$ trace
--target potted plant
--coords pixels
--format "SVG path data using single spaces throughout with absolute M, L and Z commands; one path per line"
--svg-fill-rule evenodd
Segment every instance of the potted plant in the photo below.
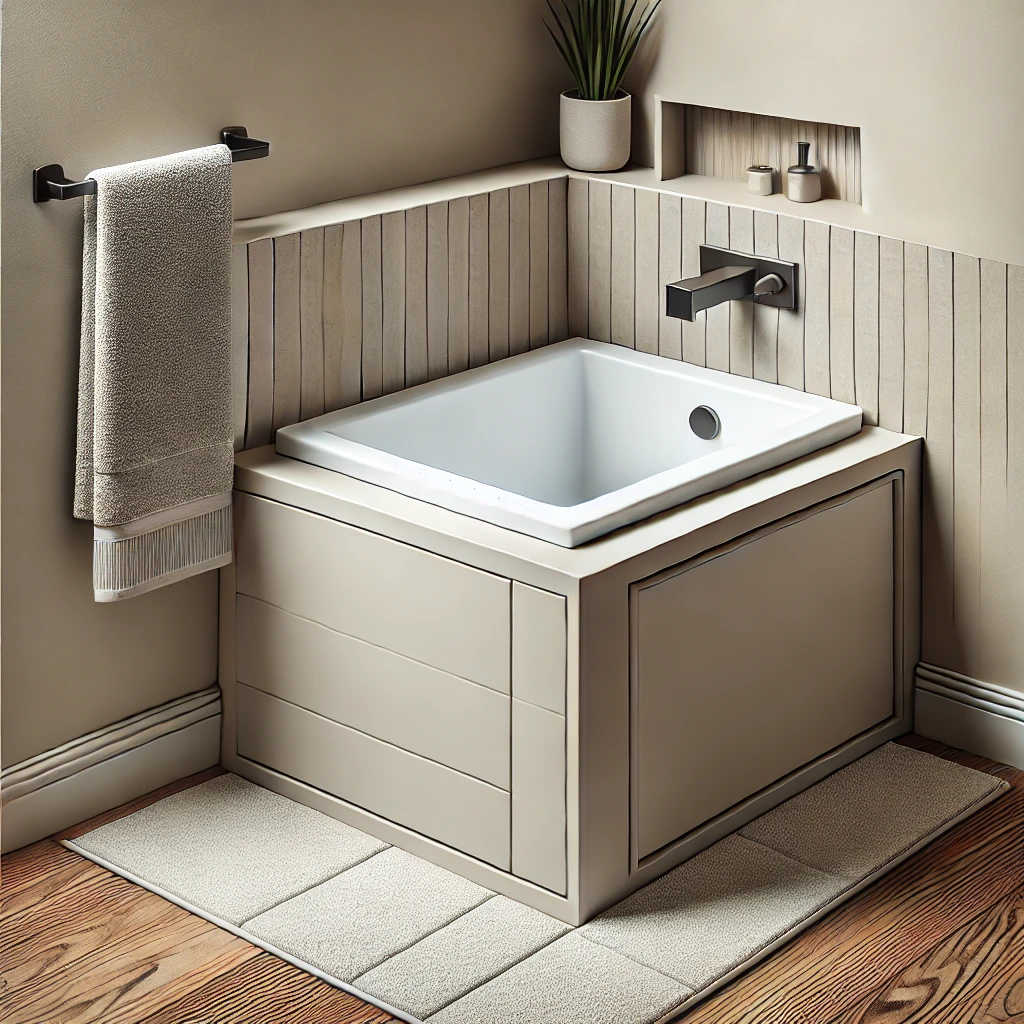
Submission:
M 576 87 L 560 94 L 560 148 L 563 161 L 573 169 L 596 172 L 619 170 L 629 159 L 631 136 L 631 96 L 620 87 L 637 49 L 661 0 L 653 0 L 641 6 L 639 0 L 577 0 L 574 10 L 565 0 L 559 0 L 564 14 L 558 11 L 551 0 L 546 0 L 555 23 L 544 22 L 576 82 Z

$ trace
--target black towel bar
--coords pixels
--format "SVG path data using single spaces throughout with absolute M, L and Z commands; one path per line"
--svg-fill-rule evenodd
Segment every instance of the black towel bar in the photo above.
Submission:
M 49 164 L 33 170 L 33 202 L 38 203 L 54 200 L 64 200 L 87 195 L 96 195 L 97 181 L 89 178 L 76 182 L 66 178 L 61 164 Z M 250 138 L 244 126 L 229 126 L 220 131 L 220 141 L 230 149 L 233 162 L 261 158 L 269 155 L 270 146 L 268 142 Z

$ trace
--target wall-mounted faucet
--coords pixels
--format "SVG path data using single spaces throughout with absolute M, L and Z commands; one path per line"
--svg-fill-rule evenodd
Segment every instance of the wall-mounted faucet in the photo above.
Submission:
M 725 301 L 734 300 L 751 301 L 780 308 L 795 309 L 797 297 L 797 264 L 732 251 L 708 245 L 700 245 L 700 275 L 666 285 L 666 312 L 668 316 L 693 321 L 698 312 Z

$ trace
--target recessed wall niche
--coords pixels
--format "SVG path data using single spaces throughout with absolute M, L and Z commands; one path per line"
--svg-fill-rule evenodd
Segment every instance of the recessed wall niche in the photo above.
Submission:
M 860 128 L 664 101 L 659 99 L 656 164 L 660 180 L 668 180 L 688 173 L 744 181 L 748 166 L 762 164 L 772 166 L 776 172 L 774 184 L 776 193 L 785 190 L 785 169 L 797 162 L 797 142 L 811 142 L 810 162 L 820 168 L 822 175 L 822 197 L 861 204 L 861 161 Z

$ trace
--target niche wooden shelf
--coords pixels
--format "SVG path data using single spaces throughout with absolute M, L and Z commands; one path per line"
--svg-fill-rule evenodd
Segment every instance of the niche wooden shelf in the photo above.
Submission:
M 655 171 L 663 182 L 688 174 L 745 181 L 747 167 L 763 163 L 775 168 L 775 192 L 785 192 L 785 168 L 797 162 L 797 141 L 811 142 L 811 162 L 822 170 L 822 197 L 861 205 L 861 161 L 860 128 L 691 105 L 657 98 Z

